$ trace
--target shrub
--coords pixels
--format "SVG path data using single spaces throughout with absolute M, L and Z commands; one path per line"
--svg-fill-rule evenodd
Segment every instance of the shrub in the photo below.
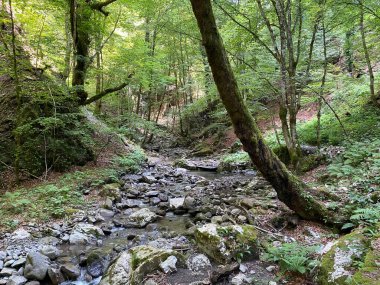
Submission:
M 264 261 L 277 262 L 279 265 L 282 273 L 289 272 L 294 272 L 304 274 L 310 272 L 318 265 L 317 261 L 312 259 L 313 256 L 319 248 L 318 246 L 303 246 L 296 242 L 291 243 L 287 243 L 283 244 L 279 247 L 269 247 L 263 257 Z

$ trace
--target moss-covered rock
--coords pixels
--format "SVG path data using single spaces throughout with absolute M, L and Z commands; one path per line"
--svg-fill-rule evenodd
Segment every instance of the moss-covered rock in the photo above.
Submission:
M 129 250 L 128 252 L 122 252 L 115 261 L 111 265 L 101 280 L 100 285 L 137 285 L 142 284 L 144 277 L 149 274 L 158 269 L 160 264 L 170 256 L 175 256 L 179 261 L 178 266 L 185 266 L 185 261 L 183 255 L 175 251 L 158 249 L 153 247 L 145 246 L 139 246 Z
M 210 145 L 209 145 L 205 143 L 201 143 L 197 145 L 196 145 L 194 149 L 193 155 L 195 156 L 202 157 L 210 155 L 214 152 Z
M 323 285 L 345 285 L 349 284 L 372 285 L 379 284 L 380 272 L 380 236 L 369 236 L 364 235 L 366 229 L 360 229 L 342 237 L 323 255 L 320 270 L 318 276 L 318 284 Z
M 255 228 L 249 225 L 240 226 L 236 225 L 232 226 L 219 226 L 215 224 L 207 224 L 196 229 L 194 236 L 198 247 L 206 254 L 215 261 L 219 263 L 225 264 L 234 259 L 241 259 L 245 253 L 246 254 L 254 255 L 257 251 L 257 232 Z

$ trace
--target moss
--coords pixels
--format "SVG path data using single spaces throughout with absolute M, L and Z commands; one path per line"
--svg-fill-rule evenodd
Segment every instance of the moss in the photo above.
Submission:
M 323 256 L 318 276 L 318 284 L 323 285 L 345 285 L 350 280 L 353 273 L 357 270 L 357 266 L 363 258 L 368 247 L 367 238 L 363 235 L 361 230 L 358 230 L 350 234 L 346 235 L 339 239 L 335 245 Z M 362 282 L 357 284 L 363 284 Z
M 202 157 L 205 156 L 212 154 L 213 154 L 213 150 L 210 145 L 203 143 L 199 143 L 201 144 L 196 145 L 194 149 L 193 155 L 196 156 Z
M 228 263 L 232 259 L 237 259 L 248 253 L 253 254 L 257 253 L 257 232 L 255 228 L 249 225 L 239 226 L 229 226 L 223 227 L 212 224 L 208 224 L 203 227 L 196 230 L 195 233 L 195 237 L 198 247 L 211 258 L 217 262 L 224 264 Z
M 180 253 L 170 250 L 162 250 L 154 248 L 147 246 L 138 246 L 130 250 L 131 254 L 131 277 L 130 279 L 131 285 L 137 285 L 141 284 L 145 276 L 150 273 L 158 269 L 160 263 L 166 260 L 169 256 L 173 256 L 177 257 L 179 266 L 183 266 L 185 263 L 184 257 Z
M 380 236 L 371 241 L 372 248 L 366 254 L 362 264 L 359 269 L 354 275 L 350 283 L 354 284 L 373 285 L 379 284 L 380 276 L 380 249 L 379 251 L 380 243 Z

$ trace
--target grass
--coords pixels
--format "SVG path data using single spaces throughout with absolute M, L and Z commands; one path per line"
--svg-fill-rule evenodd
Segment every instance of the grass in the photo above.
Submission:
M 0 228 L 11 229 L 17 227 L 20 223 L 31 220 L 40 221 L 47 221 L 59 218 L 64 218 L 72 214 L 85 207 L 88 202 L 84 198 L 84 192 L 98 188 L 104 184 L 118 182 L 120 172 L 135 172 L 140 168 L 145 160 L 145 155 L 140 148 L 136 148 L 125 156 L 121 156 L 115 159 L 113 165 L 105 168 L 98 168 L 82 171 L 77 171 L 62 175 L 57 181 L 44 183 L 35 187 L 27 188 L 20 188 L 0 196 Z

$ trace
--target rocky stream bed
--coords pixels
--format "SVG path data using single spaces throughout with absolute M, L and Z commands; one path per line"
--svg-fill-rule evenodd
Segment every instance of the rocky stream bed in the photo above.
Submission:
M 139 174 L 123 174 L 120 178 L 120 183 L 106 184 L 95 191 L 85 191 L 86 195 L 97 195 L 103 197 L 100 203 L 96 202 L 66 220 L 42 225 L 30 223 L 15 231 L 4 235 L 0 243 L 0 285 L 76 284 L 103 285 L 142 284 L 150 285 L 159 284 L 243 284 L 272 285 L 283 283 L 276 278 L 277 266 L 260 261 L 259 256 L 264 244 L 287 242 L 295 239 L 283 229 L 295 227 L 300 223 L 277 198 L 275 191 L 254 170 L 242 170 L 231 173 L 215 173 L 215 161 L 188 161 L 180 168 L 160 160 L 152 160 Z M 321 243 L 321 233 L 306 225 L 303 229 L 304 239 L 310 244 Z

